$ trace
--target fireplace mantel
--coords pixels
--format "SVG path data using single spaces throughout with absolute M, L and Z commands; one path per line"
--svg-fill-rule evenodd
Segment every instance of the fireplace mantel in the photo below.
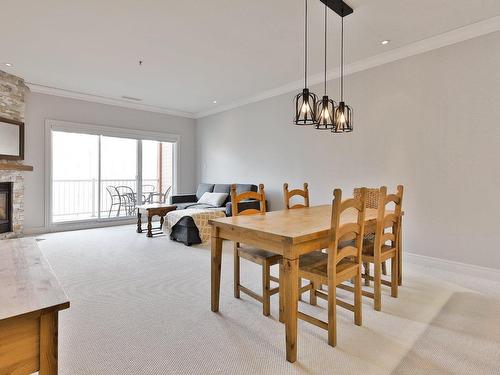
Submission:
M 4 170 L 23 171 L 33 171 L 33 166 L 21 164 L 13 163 L 0 163 L 0 170 Z

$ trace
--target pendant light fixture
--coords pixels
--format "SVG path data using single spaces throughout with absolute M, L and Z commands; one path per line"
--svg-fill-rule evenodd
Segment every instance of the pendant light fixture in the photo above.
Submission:
M 317 123 L 316 116 L 316 106 L 317 98 L 315 94 L 309 91 L 307 84 L 307 76 L 308 48 L 308 0 L 305 0 L 305 54 L 304 52 L 305 57 L 304 64 L 305 73 L 304 82 L 305 80 L 304 89 L 295 98 L 295 108 L 294 125 L 314 125 Z
M 353 131 L 353 112 L 351 107 L 347 105 L 344 101 L 344 85 L 343 81 L 344 77 L 344 15 L 342 12 L 341 17 L 341 64 L 340 87 L 340 101 L 338 106 L 335 110 L 334 121 L 334 126 L 332 130 L 333 133 L 344 133 Z
M 327 91 L 327 33 L 328 29 L 327 16 L 327 5 L 325 2 L 324 19 L 324 94 L 321 100 L 317 102 L 316 113 L 316 129 L 323 130 L 328 130 L 334 128 L 334 118 L 335 104 L 333 100 L 328 98 Z

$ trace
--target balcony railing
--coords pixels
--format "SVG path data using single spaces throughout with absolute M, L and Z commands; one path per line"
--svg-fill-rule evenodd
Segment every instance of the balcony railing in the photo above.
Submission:
M 111 196 L 105 188 L 109 186 L 128 186 L 137 194 L 137 181 L 134 179 L 109 179 L 101 180 L 100 187 L 97 179 L 74 179 L 70 180 L 53 180 L 52 189 L 52 216 L 54 222 L 73 220 L 98 218 L 99 211 L 103 218 L 118 216 L 118 206 L 114 206 L 110 215 L 111 201 Z M 159 188 L 160 184 L 158 179 L 144 179 L 142 182 L 143 191 L 151 192 L 151 185 L 155 192 L 159 192 Z M 127 216 L 128 214 L 126 210 L 122 208 L 119 216 Z M 98 209 L 98 193 L 100 191 L 100 206 Z

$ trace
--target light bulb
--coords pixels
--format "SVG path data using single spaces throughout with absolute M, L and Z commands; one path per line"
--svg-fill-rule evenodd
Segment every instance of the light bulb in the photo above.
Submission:
M 308 113 L 310 110 L 309 104 L 306 102 L 304 102 L 301 109 L 302 113 Z
M 346 120 L 345 116 L 343 112 L 341 112 L 339 121 L 341 121 L 339 122 L 343 124 L 347 121 Z

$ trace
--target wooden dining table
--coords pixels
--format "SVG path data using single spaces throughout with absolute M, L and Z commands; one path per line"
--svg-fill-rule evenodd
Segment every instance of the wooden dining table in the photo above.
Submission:
M 291 210 L 274 211 L 263 214 L 219 218 L 208 221 L 212 225 L 211 246 L 211 311 L 219 312 L 222 249 L 223 240 L 229 240 L 261 248 L 283 256 L 283 261 L 280 265 L 280 290 L 283 300 L 283 320 L 285 324 L 286 359 L 290 362 L 295 362 L 297 358 L 298 281 L 299 257 L 304 254 L 320 249 L 328 248 L 330 239 L 331 215 L 332 205 L 322 205 Z M 365 233 L 375 232 L 377 209 L 367 209 L 365 217 Z M 346 210 L 341 217 L 341 225 L 357 221 L 357 214 L 355 210 Z

